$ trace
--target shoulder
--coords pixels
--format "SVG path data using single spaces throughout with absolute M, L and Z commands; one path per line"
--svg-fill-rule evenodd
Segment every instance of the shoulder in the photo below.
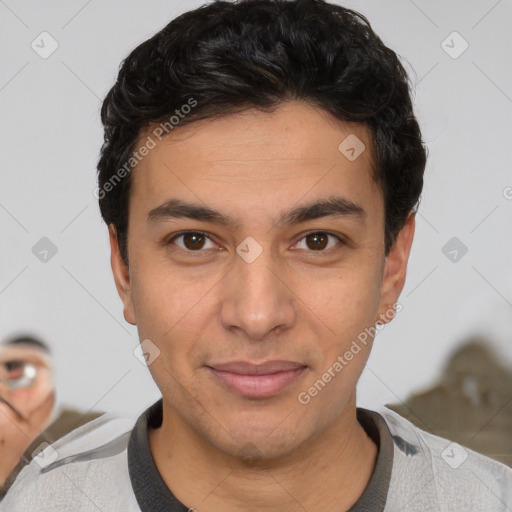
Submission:
M 512 469 L 492 459 L 444 438 L 435 435 L 419 428 L 393 411 L 384 407 L 375 411 L 386 422 L 394 443 L 394 454 L 392 475 L 389 492 L 390 501 L 398 503 L 409 502 L 408 510 L 426 510 L 430 507 L 451 510 L 493 510 L 497 512 L 512 509 Z
M 74 504 L 73 510 L 111 510 L 113 505 L 120 510 L 139 510 L 131 492 L 125 492 L 130 485 L 127 463 L 127 445 L 136 419 L 118 417 L 111 414 L 105 414 L 78 428 L 52 444 L 42 443 L 41 450 L 20 473 L 0 505 L 0 510 L 16 512 L 34 510 L 35 503 L 39 511 L 69 511 L 70 502 Z

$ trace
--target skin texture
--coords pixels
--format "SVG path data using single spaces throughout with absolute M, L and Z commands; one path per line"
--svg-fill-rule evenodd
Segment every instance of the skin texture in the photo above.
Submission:
M 4 484 L 10 472 L 14 469 L 23 453 L 32 441 L 47 427 L 51 420 L 51 416 L 55 402 L 55 395 L 49 357 L 40 350 L 31 346 L 15 345 L 0 346 L 0 380 L 9 377 L 1 363 L 8 361 L 25 361 L 36 366 L 37 372 L 32 386 L 25 389 L 12 390 L 2 382 L 0 382 L 0 485 Z
M 300 101 L 291 101 L 270 114 L 254 110 L 176 128 L 140 162 L 134 172 L 130 199 L 128 241 L 129 267 L 120 258 L 114 227 L 110 227 L 113 272 L 127 322 L 137 325 L 141 340 L 149 339 L 160 352 L 149 368 L 163 395 L 163 426 L 149 433 L 152 455 L 165 482 L 179 500 L 198 511 L 321 511 L 347 510 L 361 496 L 374 468 L 377 448 L 356 420 L 355 388 L 371 349 L 371 341 L 305 406 L 297 400 L 300 392 L 307 391 L 347 350 L 364 328 L 389 321 L 390 305 L 396 303 L 404 284 L 407 262 L 414 234 L 414 215 L 410 216 L 387 258 L 384 254 L 384 210 L 382 193 L 372 180 L 372 145 L 366 127 L 340 122 L 323 110 Z M 233 361 L 265 362 L 271 360 L 286 360 L 306 365 L 306 370 L 284 390 L 267 398 L 248 398 L 234 394 L 219 383 L 206 366 Z M 353 215 L 320 218 L 282 227 L 275 222 L 283 212 L 336 194 L 359 205 L 367 212 L 363 221 Z M 148 220 L 149 212 L 173 198 L 208 206 L 235 219 L 231 227 L 187 218 Z M 355 134 L 367 148 L 355 161 L 349 161 L 337 148 L 349 134 Z M 238 255 L 236 248 L 248 237 L 255 239 L 263 251 L 251 264 Z M 207 232 L 209 238 L 197 242 L 172 237 L 183 230 Z M 327 232 L 335 235 L 322 238 L 321 251 L 310 234 Z

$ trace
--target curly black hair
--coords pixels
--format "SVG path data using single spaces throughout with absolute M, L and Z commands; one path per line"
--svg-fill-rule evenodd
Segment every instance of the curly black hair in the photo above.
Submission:
M 411 212 L 416 212 L 422 188 L 427 155 L 413 110 L 409 77 L 395 52 L 388 48 L 374 32 L 368 20 L 358 12 L 320 0 L 244 0 L 236 2 L 216 1 L 180 15 L 152 37 L 135 48 L 121 64 L 117 80 L 106 96 L 101 109 L 104 137 L 98 164 L 98 198 L 102 216 L 106 223 L 115 225 L 122 259 L 128 264 L 127 243 L 128 215 L 131 169 L 135 167 L 139 139 L 148 127 L 161 123 L 167 133 L 176 125 L 182 126 L 195 121 L 223 116 L 253 108 L 270 112 L 286 101 L 301 100 L 324 109 L 340 120 L 360 123 L 369 129 L 373 146 L 373 179 L 383 193 L 385 208 L 385 255 L 389 251 Z

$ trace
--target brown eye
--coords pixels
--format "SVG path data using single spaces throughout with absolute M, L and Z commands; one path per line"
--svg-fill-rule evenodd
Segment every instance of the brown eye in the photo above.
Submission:
M 183 235 L 183 242 L 186 248 L 190 250 L 196 250 L 201 249 L 204 245 L 205 240 L 204 239 L 204 235 L 197 233 L 187 233 Z
M 202 248 L 203 249 L 215 248 L 215 244 L 212 242 L 208 236 L 200 232 L 185 232 L 177 235 L 172 238 L 168 243 L 173 243 L 185 251 L 192 252 L 201 252 Z M 206 246 L 209 242 L 210 246 Z
M 308 248 L 315 250 L 322 250 L 327 246 L 328 242 L 328 236 L 324 233 L 313 233 L 305 237 Z
M 321 252 L 326 252 L 325 249 L 329 249 L 336 245 L 343 244 L 341 239 L 336 235 L 324 232 L 313 232 L 304 236 L 297 244 L 298 248 L 312 251 Z

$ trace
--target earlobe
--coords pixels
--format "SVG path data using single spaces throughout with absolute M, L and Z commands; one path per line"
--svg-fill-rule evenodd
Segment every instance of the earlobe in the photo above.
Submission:
M 394 314 L 390 315 L 389 308 L 393 305 L 397 303 L 405 282 L 408 261 L 415 231 L 415 216 L 412 211 L 409 215 L 405 224 L 399 233 L 385 261 L 384 272 L 381 291 L 381 299 L 379 309 L 379 315 L 376 320 L 382 323 L 387 323 L 393 318 Z
M 109 235 L 111 251 L 111 266 L 117 291 L 123 303 L 123 312 L 125 320 L 132 325 L 136 325 L 131 293 L 131 286 L 129 270 L 121 255 L 115 226 L 112 223 L 109 227 Z

